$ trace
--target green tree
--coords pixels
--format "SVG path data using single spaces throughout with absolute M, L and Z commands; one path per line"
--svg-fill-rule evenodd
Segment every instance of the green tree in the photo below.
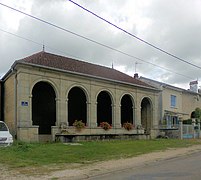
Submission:
M 201 118 L 201 109 L 197 107 L 195 110 L 195 118 L 200 120 Z

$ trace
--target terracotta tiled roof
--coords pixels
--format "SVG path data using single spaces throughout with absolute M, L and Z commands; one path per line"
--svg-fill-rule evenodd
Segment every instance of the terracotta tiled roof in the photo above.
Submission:
M 38 65 L 46 67 L 55 68 L 59 70 L 64 70 L 77 73 L 82 73 L 80 74 L 86 75 L 95 76 L 99 78 L 105 78 L 107 79 L 119 81 L 123 83 L 131 83 L 131 84 L 143 86 L 149 88 L 153 88 L 153 87 L 141 81 L 114 69 L 105 67 L 103 66 L 97 65 L 90 63 L 61 56 L 45 52 L 41 52 L 34 54 L 21 60 L 16 61 L 20 63 L 25 63 Z

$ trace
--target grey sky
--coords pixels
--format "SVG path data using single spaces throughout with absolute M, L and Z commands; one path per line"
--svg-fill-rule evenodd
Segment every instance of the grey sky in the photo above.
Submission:
M 184 88 L 188 88 L 188 84 L 192 80 L 200 79 L 201 73 L 201 69 L 196 68 L 181 62 L 156 50 L 129 36 L 79 8 L 66 0 L 52 1 L 54 0 L 0 0 L 0 2 L 33 15 L 74 32 L 139 58 L 152 63 L 166 68 L 183 75 L 193 77 L 189 79 L 149 64 L 124 55 L 92 43 L 68 33 L 67 33 L 18 13 L 0 5 L 0 53 L 1 57 L 0 76 L 7 72 L 14 61 L 42 50 L 42 46 L 16 37 L 2 31 L 3 30 L 45 45 L 47 52 L 69 56 L 89 62 L 111 67 L 112 61 L 115 68 L 132 76 L 135 72 L 135 61 L 140 62 L 137 66 L 137 71 L 139 75 L 157 80 Z M 201 66 L 200 57 L 201 59 L 201 35 L 200 31 L 201 27 L 201 0 L 193 0 L 189 1 L 177 0 L 109 0 L 84 0 L 73 0 L 117 25 L 139 37 L 191 63 Z

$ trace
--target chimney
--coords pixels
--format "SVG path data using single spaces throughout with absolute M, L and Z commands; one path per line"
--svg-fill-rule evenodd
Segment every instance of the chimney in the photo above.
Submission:
M 196 80 L 197 81 L 192 81 L 189 83 L 190 87 L 190 91 L 197 93 L 198 93 L 198 81 Z
M 134 75 L 134 79 L 138 79 L 139 78 L 138 73 L 135 73 Z

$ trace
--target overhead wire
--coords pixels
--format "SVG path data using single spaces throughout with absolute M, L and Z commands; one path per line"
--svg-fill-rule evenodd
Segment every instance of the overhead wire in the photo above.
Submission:
M 120 50 L 116 49 L 112 47 L 99 42 L 84 36 L 76 33 L 64 28 L 52 23 L 37 17 L 24 12 L 20 10 L 14 8 L 2 3 L 0 3 L 0 5 L 1 5 L 10 9 L 18 12 L 32 18 L 41 22 L 49 25 L 66 32 L 74 35 L 81 38 L 91 42 L 99 45 L 106 48 L 117 52 L 140 61 L 147 63 L 156 67 L 158 67 L 167 71 L 174 73 L 178 75 L 180 75 L 189 79 L 193 79 L 193 78 L 173 71 L 169 69 L 155 64 L 148 61 L 146 61 L 142 59 L 129 54 Z M 12 34 L 11 32 L 10 34 Z
M 43 43 L 37 42 L 28 38 L 21 36 L 18 35 L 2 29 L 0 27 L 0 31 L 16 37 L 27 41 L 40 46 L 43 47 L 48 48 L 52 50 L 56 51 L 71 57 L 74 58 L 82 60 L 81 59 L 83 58 L 70 54 L 71 53 L 67 53 L 58 49 L 56 49 L 52 47 L 45 45 L 43 41 Z
M 166 71 L 168 71 L 175 74 L 182 76 L 189 79 L 193 79 L 193 77 L 187 76 L 183 74 L 181 74 L 177 72 L 173 71 L 169 69 L 155 64 L 142 59 L 137 57 L 135 57 L 122 51 L 117 50 L 119 51 L 118 52 L 123 54 L 129 57 L 134 58 L 138 60 L 149 64 L 153 66 L 157 67 Z M 20 36 L 16 34 L 6 31 L 0 28 L 0 32 L 1 31 L 8 34 L 16 37 L 30 42 L 38 45 L 42 47 L 44 44 L 45 43 L 40 43 L 32 40 L 28 38 L 26 38 L 22 36 Z M 84 60 L 81 57 L 75 56 L 71 54 L 65 52 L 45 45 L 45 47 L 51 49 L 62 53 L 68 56 L 70 56 L 74 58 L 77 58 L 81 60 L 81 59 Z
M 141 38 L 131 33 L 117 25 L 111 22 L 95 13 L 86 8 L 75 2 L 71 0 L 67 0 L 70 2 L 87 12 L 93 15 L 99 19 L 101 19 L 103 21 L 116 28 L 130 36 L 148 45 L 149 46 L 150 46 L 155 49 L 159 50 L 160 52 L 165 53 L 165 54 L 170 56 L 184 63 L 188 63 L 187 64 L 197 68 L 201 69 L 201 67 L 185 60 L 165 50 L 145 40 L 144 40 Z

